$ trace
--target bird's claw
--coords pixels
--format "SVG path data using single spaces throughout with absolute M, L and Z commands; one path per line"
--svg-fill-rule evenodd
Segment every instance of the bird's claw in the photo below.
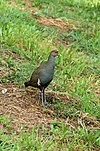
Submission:
M 44 105 L 48 105 L 48 102 L 47 101 L 43 102 L 46 104 Z
M 48 102 L 44 102 L 43 104 L 42 102 L 42 107 L 45 107 L 49 105 L 49 103 Z

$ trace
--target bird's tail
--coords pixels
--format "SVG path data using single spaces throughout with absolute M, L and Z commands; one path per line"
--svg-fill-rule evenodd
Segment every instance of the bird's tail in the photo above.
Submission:
M 25 87 L 31 86 L 30 85 L 30 81 L 28 81 L 24 83 Z

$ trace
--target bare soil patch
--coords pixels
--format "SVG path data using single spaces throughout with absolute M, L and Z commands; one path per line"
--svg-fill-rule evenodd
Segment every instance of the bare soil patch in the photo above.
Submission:
M 17 132 L 19 132 L 21 127 L 28 129 L 32 128 L 35 125 L 37 128 L 39 124 L 41 127 L 43 123 L 45 127 L 49 128 L 51 123 L 53 122 L 55 118 L 60 121 L 64 123 L 66 123 L 66 118 L 60 117 L 58 116 L 56 111 L 53 106 L 54 102 L 58 100 L 60 100 L 65 104 L 72 102 L 73 104 L 78 103 L 77 100 L 73 99 L 65 94 L 62 94 L 56 93 L 52 91 L 48 91 L 46 92 L 47 98 L 47 100 L 51 102 L 51 105 L 48 106 L 44 108 L 41 106 L 41 102 L 39 92 L 37 89 L 33 89 L 35 90 L 29 88 L 25 90 L 25 89 L 20 87 L 20 86 L 8 83 L 9 84 L 5 84 L 1 83 L 0 86 L 0 115 L 7 115 L 11 120 L 12 118 L 12 125 Z M 80 125 L 81 126 L 87 125 L 87 127 L 97 129 L 100 127 L 100 122 L 93 118 L 79 111 L 78 113 L 78 117 L 76 119 L 72 118 L 68 118 L 68 121 L 66 125 L 69 126 L 74 129 L 74 125 L 76 128 Z
M 59 18 L 48 18 L 44 16 L 42 17 L 37 16 L 34 12 L 32 15 L 34 16 L 41 25 L 48 25 L 57 26 L 61 28 L 65 28 L 69 30 L 72 29 L 76 29 L 76 27 L 72 24 L 68 22 L 65 22 Z
M 47 112 L 43 110 L 47 109 L 45 107 L 45 109 L 41 106 L 41 102 L 39 96 L 39 91 L 37 90 L 26 90 L 19 87 L 21 86 L 17 86 L 13 84 L 0 84 L 0 114 L 2 115 L 6 115 L 12 119 L 12 124 L 15 129 L 15 130 L 19 131 L 21 126 L 27 127 L 28 128 L 32 128 L 34 124 L 35 125 L 39 125 L 44 124 L 47 128 L 50 124 L 55 118 L 61 121 L 65 121 L 64 120 L 58 117 L 56 117 L 56 113 L 49 108 L 51 107 L 49 107 Z M 50 97 L 52 94 L 49 93 L 48 95 L 50 95 L 49 98 L 51 99 Z M 51 96 L 53 97 L 55 96 Z

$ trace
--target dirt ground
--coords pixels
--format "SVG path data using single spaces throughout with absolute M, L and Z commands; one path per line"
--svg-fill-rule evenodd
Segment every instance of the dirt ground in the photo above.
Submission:
M 8 83 L 9 84 L 5 84 L 1 83 L 0 86 L 0 115 L 6 115 L 12 119 L 12 125 L 15 130 L 15 131 L 19 132 L 21 128 L 29 129 L 33 127 L 34 125 L 36 126 L 44 124 L 45 127 L 49 128 L 50 126 L 50 124 L 55 118 L 60 121 L 64 123 L 66 122 L 66 118 L 59 117 L 57 114 L 57 113 L 53 107 L 54 106 L 53 103 L 58 100 L 62 100 L 63 103 L 68 103 L 72 100 L 74 104 L 79 100 L 75 100 L 64 94 L 58 94 L 52 91 L 51 92 L 49 91 L 46 92 L 47 98 L 48 101 L 52 104 L 44 108 L 41 105 L 40 95 L 39 90 L 35 89 L 27 88 L 29 89 L 21 88 L 20 86 Z M 67 126 L 71 126 L 69 127 L 73 128 L 73 122 L 76 127 L 80 125 L 84 127 L 84 123 L 90 126 L 88 127 L 90 128 L 94 128 L 98 129 L 100 126 L 100 122 L 93 118 L 88 116 L 88 115 L 81 112 L 79 112 L 79 116 L 77 119 L 77 121 L 72 120 L 74 119 L 69 119 Z
M 36 88 L 35 90 L 29 89 L 20 88 L 20 87 L 13 84 L 0 84 L 0 114 L 2 115 L 6 115 L 12 119 L 12 124 L 16 131 L 20 130 L 21 126 L 23 126 L 29 128 L 33 127 L 33 125 L 39 125 L 44 124 L 47 128 L 50 124 L 55 118 L 61 121 L 63 121 L 65 120 L 57 117 L 55 112 L 53 110 L 52 112 L 52 107 L 50 107 L 50 105 L 45 108 L 44 109 L 41 105 L 40 94 L 38 90 Z M 51 99 L 50 96 L 51 95 L 50 92 L 48 94 L 49 100 Z M 53 93 L 52 99 L 55 97 Z

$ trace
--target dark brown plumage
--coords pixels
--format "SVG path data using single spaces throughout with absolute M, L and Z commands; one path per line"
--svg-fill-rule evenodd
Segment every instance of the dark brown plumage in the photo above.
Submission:
M 58 56 L 58 51 L 56 50 L 52 50 L 50 54 L 47 61 L 40 64 L 40 66 L 36 69 L 35 70 L 32 74 L 30 80 L 24 83 L 25 85 L 25 87 L 30 86 L 38 88 L 41 90 L 42 98 L 42 104 L 44 107 L 44 104 L 47 104 L 45 95 L 44 91 L 45 89 L 49 84 L 52 80 L 53 79 L 55 64 L 55 57 Z

